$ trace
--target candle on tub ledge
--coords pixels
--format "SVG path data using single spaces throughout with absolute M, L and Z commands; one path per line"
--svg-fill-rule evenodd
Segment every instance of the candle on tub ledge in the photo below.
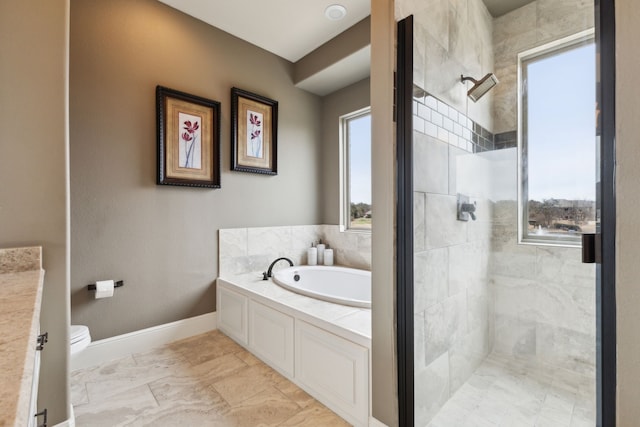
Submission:
M 324 249 L 324 265 L 327 266 L 332 266 L 334 263 L 334 253 L 333 249 Z

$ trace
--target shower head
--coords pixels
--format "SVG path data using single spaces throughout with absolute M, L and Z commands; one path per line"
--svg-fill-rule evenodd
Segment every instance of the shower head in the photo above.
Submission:
M 461 74 L 461 82 L 463 83 L 468 80 L 473 82 L 475 84 L 468 90 L 467 94 L 475 103 L 499 82 L 496 76 L 492 73 L 489 73 L 482 78 L 483 79 L 477 80 L 471 77 L 465 77 Z

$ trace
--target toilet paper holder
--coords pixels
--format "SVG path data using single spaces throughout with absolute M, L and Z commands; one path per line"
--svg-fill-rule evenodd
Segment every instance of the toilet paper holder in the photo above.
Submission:
M 124 280 L 114 281 L 114 288 L 123 287 L 124 285 Z M 96 285 L 95 283 L 93 284 L 89 284 L 87 287 L 88 291 L 95 291 L 96 289 Z

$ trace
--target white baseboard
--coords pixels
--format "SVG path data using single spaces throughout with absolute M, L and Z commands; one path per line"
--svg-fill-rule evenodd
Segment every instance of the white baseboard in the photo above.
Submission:
M 381 422 L 375 418 L 371 417 L 370 416 L 369 423 L 369 427 L 388 427 L 387 425 Z
M 71 371 L 95 366 L 110 360 L 121 358 L 135 353 L 146 352 L 152 348 L 161 346 L 174 341 L 217 329 L 216 312 L 202 315 L 165 324 L 93 342 L 83 351 L 71 357 L 70 365 Z

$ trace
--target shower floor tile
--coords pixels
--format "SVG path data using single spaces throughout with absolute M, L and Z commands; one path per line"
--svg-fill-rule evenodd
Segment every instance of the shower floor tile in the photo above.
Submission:
M 595 390 L 594 381 L 586 376 L 546 366 L 535 365 L 529 362 L 491 354 L 478 368 L 465 384 L 459 388 L 427 426 L 432 427 L 595 427 Z
M 185 339 L 145 353 L 137 354 L 71 373 L 71 395 L 77 427 L 154 426 L 221 426 L 225 427 L 284 426 L 300 426 L 329 427 L 350 426 L 344 420 L 220 332 L 214 331 Z

